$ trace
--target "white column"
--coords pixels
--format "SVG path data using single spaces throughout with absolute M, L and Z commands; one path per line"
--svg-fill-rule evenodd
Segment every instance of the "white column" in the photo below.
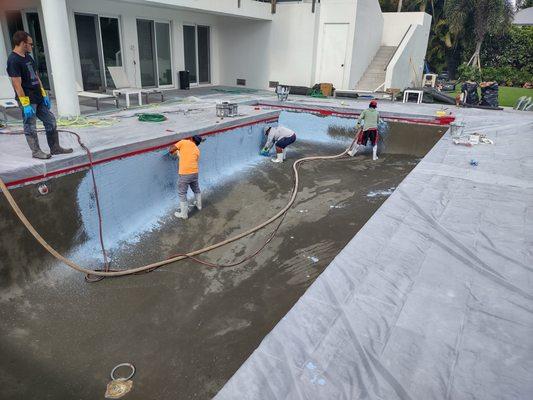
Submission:
M 0 20 L 0 75 L 7 75 L 6 68 L 8 54 L 5 46 L 5 42 L 4 40 L 1 19 Z
M 54 90 L 59 116 L 64 117 L 70 117 L 80 115 L 80 110 L 77 93 L 74 64 L 69 27 L 69 22 L 66 4 L 66 0 L 41 0 L 44 24 L 44 28 L 46 31 L 47 43 L 49 51 L 51 72 L 54 84 Z

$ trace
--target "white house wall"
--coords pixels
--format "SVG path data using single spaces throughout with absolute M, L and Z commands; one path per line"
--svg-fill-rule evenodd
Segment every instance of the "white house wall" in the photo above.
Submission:
M 256 21 L 231 18 L 221 18 L 221 22 L 219 26 L 219 43 L 221 51 L 219 52 L 220 76 L 220 83 L 224 85 L 236 85 L 236 79 L 246 79 L 246 87 L 257 88 L 265 88 L 268 84 L 268 80 L 270 64 L 270 55 L 269 51 L 271 44 L 270 32 L 271 26 L 271 22 Z
M 172 6 L 199 12 L 207 12 L 220 15 L 244 17 L 254 19 L 271 20 L 272 17 L 270 4 L 260 2 L 251 0 L 240 0 L 240 8 L 238 5 L 238 1 L 234 0 L 143 0 L 147 3 L 150 3 L 154 5 L 165 5 Z
M 355 24 L 354 41 L 351 65 L 350 73 L 349 88 L 353 89 L 364 74 L 381 45 L 381 37 L 384 24 L 384 19 L 378 1 L 358 0 L 356 9 Z
M 418 25 L 425 25 L 431 23 L 431 17 L 427 14 L 423 12 L 403 12 L 401 13 L 383 13 L 383 17 L 384 23 L 383 22 L 382 40 L 381 42 L 383 46 L 398 46 L 402 38 L 411 24 Z M 427 19 L 427 18 L 429 18 L 429 23 Z
M 68 4 L 69 10 L 69 23 L 78 81 L 82 82 L 74 14 L 79 13 L 85 13 L 119 17 L 120 21 L 123 56 L 123 65 L 131 83 L 140 87 L 141 78 L 139 64 L 138 42 L 136 20 L 140 18 L 171 22 L 171 31 L 172 59 L 174 75 L 174 84 L 177 85 L 177 71 L 184 69 L 183 32 L 183 24 L 196 24 L 210 26 L 211 50 L 211 83 L 218 83 L 219 64 L 217 22 L 219 18 L 215 15 L 204 13 L 196 13 L 182 10 L 105 0 L 69 0 Z
M 341 87 L 336 89 L 346 89 L 349 87 L 351 66 L 352 62 L 353 46 L 353 40 L 355 33 L 355 22 L 356 6 L 357 0 L 322 0 L 320 6 L 319 29 L 317 45 L 316 71 L 315 76 L 315 81 L 318 82 L 320 78 L 324 49 L 324 34 L 325 24 L 332 23 L 336 24 L 341 23 L 345 23 L 349 25 L 348 32 L 348 38 L 344 66 L 344 75 Z M 372 0 L 361 0 L 364 1 L 374 1 Z
M 402 89 L 411 86 L 420 86 L 422 82 L 423 66 L 427 48 L 430 28 L 431 18 L 429 15 L 425 14 L 423 25 L 413 24 L 402 42 L 398 48 L 387 69 L 386 76 L 386 88 L 398 88 Z
M 316 5 L 316 13 L 312 14 L 312 3 L 278 3 L 277 12 L 271 24 L 270 37 L 270 68 L 268 76 L 268 81 L 277 81 L 295 86 L 310 86 L 314 84 L 316 49 L 318 37 L 318 22 L 320 14 L 320 5 Z

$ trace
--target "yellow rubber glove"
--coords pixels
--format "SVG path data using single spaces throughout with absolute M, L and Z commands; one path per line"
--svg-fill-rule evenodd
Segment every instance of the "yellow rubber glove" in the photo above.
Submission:
M 20 102 L 23 107 L 29 106 L 30 105 L 30 101 L 29 97 L 25 96 L 20 96 L 19 99 Z

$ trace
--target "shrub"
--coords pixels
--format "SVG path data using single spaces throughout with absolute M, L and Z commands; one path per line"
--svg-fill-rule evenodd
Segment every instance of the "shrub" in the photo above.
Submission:
M 507 86 L 516 86 L 520 87 L 524 85 L 524 83 L 533 81 L 533 76 L 530 72 L 525 69 L 519 70 L 514 68 L 510 66 L 504 66 L 500 67 L 490 67 L 484 68 L 482 72 L 483 80 L 488 81 L 497 81 L 500 85 Z
M 516 86 L 520 87 L 524 85 L 524 83 L 533 81 L 533 75 L 527 68 L 518 69 L 508 65 L 499 67 L 489 67 L 483 68 L 481 73 L 477 68 L 463 64 L 458 69 L 459 75 L 459 79 L 465 81 L 469 80 L 478 82 L 485 81 L 495 81 L 504 86 Z
M 457 71 L 459 80 L 464 81 L 471 81 L 480 82 L 481 80 L 481 76 L 480 72 L 476 67 L 470 66 L 469 66 L 465 63 L 463 63 L 463 64 L 459 66 Z

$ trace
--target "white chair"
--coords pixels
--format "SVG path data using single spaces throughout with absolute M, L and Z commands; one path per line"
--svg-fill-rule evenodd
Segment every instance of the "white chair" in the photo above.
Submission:
M 98 111 L 99 109 L 99 101 L 102 100 L 109 99 L 113 99 L 117 108 L 119 108 L 118 97 L 115 95 L 108 94 L 102 93 L 97 93 L 84 91 L 80 85 L 76 82 L 77 92 L 79 98 L 87 98 L 94 99 L 96 102 L 96 107 Z
M 160 90 L 155 88 L 153 89 L 143 89 L 134 87 L 129 81 L 125 72 L 122 67 L 107 67 L 112 78 L 116 88 L 112 91 L 114 95 L 118 95 L 123 94 L 126 99 L 126 106 L 129 107 L 130 105 L 130 101 L 129 96 L 133 94 L 138 96 L 138 101 L 139 105 L 142 105 L 142 95 L 144 94 L 146 98 L 146 103 L 148 103 L 148 94 L 157 94 L 161 96 L 161 101 L 164 101 L 163 92 Z
M 417 96 L 417 104 L 421 104 L 423 99 L 423 91 L 419 90 L 405 90 L 404 93 L 403 99 L 403 103 L 409 102 L 408 101 L 410 93 L 411 94 L 416 94 Z
M 0 75 L 0 108 L 2 112 L 4 121 L 7 125 L 7 117 L 6 110 L 10 108 L 18 108 L 19 106 L 15 98 L 15 93 L 12 85 L 11 80 L 8 75 Z

